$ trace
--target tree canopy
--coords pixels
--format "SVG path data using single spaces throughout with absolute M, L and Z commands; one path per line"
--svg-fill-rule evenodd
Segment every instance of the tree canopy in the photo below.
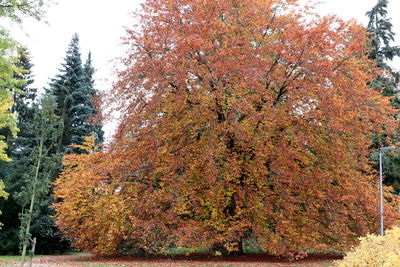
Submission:
M 49 2 L 45 0 L 0 0 L 0 17 L 9 18 L 17 22 L 21 22 L 23 17 L 32 17 L 38 20 L 44 16 L 45 12 L 45 7 Z
M 0 180 L 0 197 L 5 198 L 9 197 L 8 196 L 7 192 L 4 191 L 5 185 L 4 187 L 4 182 Z M 1 229 L 2 224 L 0 222 L 0 231 Z M 0 211 L 0 216 L 1 214 L 1 209 Z
M 27 190 L 25 186 L 30 177 L 30 171 L 31 163 L 29 157 L 35 145 L 36 138 L 36 134 L 33 128 L 33 123 L 35 111 L 34 103 L 36 99 L 36 89 L 31 86 L 33 82 L 32 77 L 32 66 L 29 54 L 26 48 L 20 47 L 14 65 L 22 71 L 14 75 L 17 80 L 25 82 L 16 87 L 8 89 L 13 98 L 13 103 L 9 110 L 16 116 L 15 120 L 19 131 L 17 136 L 13 136 L 8 129 L 1 129 L 6 137 L 7 145 L 7 154 L 12 162 L 0 162 L 0 175 L 4 180 L 7 192 L 11 195 L 8 200 L 0 202 L 0 208 L 3 212 L 2 220 L 4 221 L 4 225 L 3 229 L 0 233 L 0 254 L 13 253 L 17 254 L 19 250 L 18 245 L 19 244 L 18 233 L 19 226 L 18 219 L 18 215 L 22 207 L 26 205 L 23 196 Z
M 109 104 L 118 106 L 122 118 L 108 152 L 93 152 L 92 144 L 86 145 L 90 155 L 70 155 L 65 158 L 63 174 L 56 182 L 55 196 L 64 200 L 56 204 L 58 224 L 77 247 L 99 254 L 131 253 L 142 250 L 149 252 L 165 251 L 169 246 L 210 247 L 222 252 L 240 250 L 242 240 L 254 237 L 263 250 L 273 254 L 288 254 L 329 248 L 344 249 L 356 243 L 355 237 L 379 230 L 377 183 L 367 159 L 373 133 L 394 133 L 393 110 L 388 99 L 366 85 L 377 77 L 379 71 L 368 57 L 368 36 L 364 28 L 354 22 L 344 21 L 334 16 L 316 17 L 307 9 L 299 9 L 295 1 L 222 0 L 218 1 L 186 0 L 146 0 L 139 15 L 140 29 L 129 30 L 125 39 L 130 49 L 124 60 L 125 68 L 120 75 Z M 392 225 L 398 216 L 393 206 L 397 198 L 393 196 L 385 211 L 387 226 Z
M 0 129 L 9 131 L 13 137 L 18 132 L 14 115 L 9 111 L 13 104 L 11 91 L 17 87 L 22 85 L 25 81 L 18 79 L 16 74 L 21 74 L 21 69 L 14 65 L 16 52 L 16 43 L 9 35 L 8 31 L 4 27 L 0 26 Z M 22 17 L 33 17 L 38 20 L 44 16 L 44 5 L 48 2 L 44 0 L 0 0 L 0 18 L 5 19 L 10 19 L 15 22 L 21 22 Z M 9 161 L 9 158 L 6 153 L 7 143 L 6 145 L 5 136 L 0 134 L 0 161 Z M 0 195 L 5 196 L 6 194 L 3 189 L 3 183 L 0 179 Z

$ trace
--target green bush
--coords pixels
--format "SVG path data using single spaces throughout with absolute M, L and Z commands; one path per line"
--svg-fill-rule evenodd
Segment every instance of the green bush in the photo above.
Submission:
M 395 267 L 400 266 L 400 227 L 395 227 L 391 230 L 387 230 L 385 233 L 385 236 L 369 235 L 365 237 L 360 238 L 360 244 L 356 247 L 346 254 L 345 258 L 337 263 L 336 266 L 341 267 L 363 267 L 367 266 L 372 267 L 376 266 L 383 267 Z

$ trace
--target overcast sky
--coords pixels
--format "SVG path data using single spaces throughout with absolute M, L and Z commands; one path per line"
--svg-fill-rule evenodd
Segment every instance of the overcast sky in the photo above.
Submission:
M 92 53 L 94 67 L 98 70 L 95 76 L 98 89 L 105 90 L 110 88 L 113 78 L 113 59 L 123 56 L 123 48 L 120 38 L 125 35 L 124 27 L 132 24 L 131 12 L 140 7 L 141 0 L 54 0 L 58 2 L 47 9 L 47 24 L 27 19 L 22 28 L 16 27 L 12 30 L 14 38 L 26 45 L 31 53 L 32 59 L 34 65 L 35 85 L 39 88 L 47 86 L 49 79 L 55 76 L 65 56 L 65 52 L 73 34 L 78 33 L 80 40 L 81 50 L 84 61 L 90 49 Z M 345 19 L 355 18 L 364 25 L 369 21 L 364 14 L 375 5 L 378 0 L 323 0 L 318 10 L 323 14 L 335 14 Z M 388 9 L 397 37 L 396 44 L 400 44 L 400 0 L 389 0 L 390 4 Z M 400 60 L 396 60 L 395 65 L 396 69 L 400 69 Z
M 13 37 L 28 47 L 31 54 L 34 67 L 35 83 L 37 87 L 47 86 L 49 79 L 53 77 L 58 73 L 58 69 L 63 61 L 68 46 L 74 33 L 79 33 L 82 59 L 85 60 L 89 51 L 92 52 L 93 63 L 97 71 L 95 78 L 99 86 L 105 89 L 110 83 L 109 79 L 112 68 L 111 61 L 115 58 L 122 55 L 121 37 L 123 37 L 125 33 L 124 27 L 131 25 L 131 12 L 139 7 L 139 0 L 52 0 L 56 3 L 47 8 L 46 20 L 47 24 L 42 21 L 39 22 L 29 19 L 22 25 L 22 30 L 19 26 L 14 26 L 13 31 Z

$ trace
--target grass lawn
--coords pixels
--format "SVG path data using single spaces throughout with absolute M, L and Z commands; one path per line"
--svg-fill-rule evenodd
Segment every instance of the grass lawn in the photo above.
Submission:
M 7 256 L 1 256 L 0 254 L 0 266 L 6 263 L 10 263 L 15 262 L 20 260 L 20 256 L 11 256 L 5 255 Z

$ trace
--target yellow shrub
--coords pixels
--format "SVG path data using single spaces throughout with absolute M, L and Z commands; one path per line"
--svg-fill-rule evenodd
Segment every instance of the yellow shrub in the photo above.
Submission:
M 400 266 L 400 227 L 395 227 L 391 230 L 387 230 L 384 237 L 380 236 L 373 235 L 369 235 L 360 239 L 360 244 L 349 252 L 347 254 L 345 258 L 337 263 L 336 266 L 341 267 L 372 267 L 376 266 L 383 267 L 396 267 Z

